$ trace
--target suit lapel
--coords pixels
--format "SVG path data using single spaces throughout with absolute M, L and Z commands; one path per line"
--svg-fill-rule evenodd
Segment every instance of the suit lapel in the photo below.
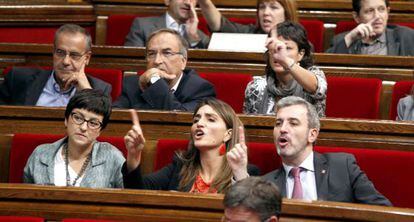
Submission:
M 32 83 L 28 88 L 26 92 L 25 100 L 24 104 L 27 105 L 35 105 L 40 96 L 43 91 L 44 86 L 45 88 L 46 83 L 52 72 L 51 71 L 43 70 L 38 70 L 38 72 Z
M 396 40 L 394 37 L 394 30 L 392 29 L 386 29 L 386 33 L 387 51 L 387 55 L 389 55 L 398 56 L 399 54 L 400 43 L 396 41 Z
M 287 197 L 286 188 L 286 175 L 285 171 L 283 167 L 280 168 L 280 169 L 275 172 L 274 182 L 278 187 L 280 190 L 282 197 Z
M 315 177 L 317 192 L 318 200 L 327 200 L 329 191 L 328 188 L 329 188 L 328 183 L 328 177 L 329 171 L 326 158 L 322 155 L 316 152 L 314 152 L 314 159 Z
M 167 27 L 166 20 L 166 14 L 162 15 L 164 16 L 157 17 L 159 18 L 153 23 L 155 28 L 159 29 L 161 28 L 165 28 Z

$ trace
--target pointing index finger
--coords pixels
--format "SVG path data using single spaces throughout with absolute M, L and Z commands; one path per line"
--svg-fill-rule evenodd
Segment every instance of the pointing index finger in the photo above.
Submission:
M 132 121 L 133 125 L 136 125 L 140 127 L 140 125 L 139 118 L 137 112 L 133 109 L 128 110 L 130 111 Z
M 375 17 L 369 21 L 368 22 L 367 24 L 371 25 L 380 18 L 378 17 L 380 16 L 377 16 Z
M 239 126 L 239 143 L 241 144 L 245 144 L 245 139 L 244 128 L 243 126 Z

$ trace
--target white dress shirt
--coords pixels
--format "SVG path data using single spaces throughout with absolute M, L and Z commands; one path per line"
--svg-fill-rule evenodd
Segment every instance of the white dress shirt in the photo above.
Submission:
M 180 33 L 181 36 L 184 36 L 185 32 L 185 24 L 179 24 L 175 21 L 173 17 L 170 16 L 168 12 L 166 14 L 166 27 L 170 29 L 172 29 Z
M 314 161 L 314 154 L 312 151 L 308 156 L 299 166 L 301 169 L 300 174 L 300 178 L 302 186 L 303 198 L 305 200 L 317 200 L 317 193 L 315 177 Z M 292 198 L 292 194 L 294 185 L 294 177 L 290 175 L 289 174 L 290 170 L 294 167 L 293 166 L 289 166 L 283 163 L 283 166 L 286 173 L 286 192 L 288 199 Z

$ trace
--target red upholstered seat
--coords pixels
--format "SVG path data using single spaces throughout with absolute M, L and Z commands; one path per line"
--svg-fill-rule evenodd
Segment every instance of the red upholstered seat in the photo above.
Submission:
M 335 77 L 327 77 L 328 87 L 326 105 L 326 116 L 329 117 L 356 118 L 377 119 L 379 116 L 379 105 L 382 86 L 382 82 L 380 79 L 372 78 Z
M 411 188 L 414 181 L 414 174 L 412 171 L 412 163 L 414 160 L 414 152 L 398 151 L 375 149 L 348 148 L 342 147 L 333 147 L 317 146 L 315 150 L 322 153 L 327 152 L 344 152 L 354 154 L 358 164 L 368 177 L 374 184 L 377 190 L 385 196 L 397 207 L 405 207 L 414 208 L 414 189 Z
M 216 92 L 216 97 L 221 100 L 229 104 L 233 108 L 236 113 L 242 113 L 243 106 L 246 86 L 252 80 L 252 76 L 248 74 L 227 73 L 223 73 L 215 72 L 217 73 L 210 72 L 208 73 L 200 73 L 201 77 L 207 80 L 214 85 Z
M 395 121 L 398 114 L 397 111 L 397 106 L 400 99 L 410 94 L 410 91 L 414 84 L 414 81 L 399 81 L 398 83 L 397 81 L 393 88 L 392 99 L 390 107 L 389 118 L 390 119 Z
M 85 70 L 86 73 L 92 76 L 102 80 L 112 85 L 112 89 L 111 93 L 112 101 L 115 101 L 122 91 L 122 87 L 123 75 L 122 71 L 117 69 L 113 69 L 93 68 L 88 68 L 88 66 Z
M 0 222 L 41 222 L 45 221 L 44 218 L 37 217 L 25 216 L 0 216 Z
M 317 52 L 321 52 L 323 49 L 323 40 L 324 28 L 324 24 L 322 21 L 316 20 L 300 20 L 300 22 L 303 26 L 306 29 L 309 41 L 313 44 L 316 53 Z M 242 24 L 256 24 L 256 19 L 254 18 L 229 18 L 230 21 Z M 200 30 L 209 35 L 211 34 L 206 21 L 203 17 L 199 17 L 199 24 L 198 26 Z
M 338 34 L 346 31 L 350 31 L 351 30 L 357 26 L 357 23 L 354 21 L 338 21 L 335 30 L 335 34 Z M 406 22 L 400 22 L 396 23 L 391 23 L 393 24 L 402 26 L 406 26 L 414 29 L 414 23 Z
M 60 27 L 58 26 L 50 26 L 40 27 L 26 26 L 8 27 L 0 27 L 0 42 L 11 43 L 32 43 L 49 44 L 53 43 L 55 31 Z M 93 40 L 94 36 L 95 29 L 92 25 L 87 27 L 83 27 L 91 34 Z
M 107 22 L 106 41 L 106 45 L 108 45 L 123 46 L 125 42 L 125 39 L 130 30 L 131 24 L 132 26 L 133 21 L 137 15 L 109 15 L 108 18 Z
M 46 143 L 52 143 L 64 137 L 61 135 L 35 134 L 14 134 L 11 145 L 9 171 L 9 183 L 21 183 L 23 176 L 23 170 L 29 157 L 35 148 L 39 145 Z M 127 151 L 122 137 L 99 137 L 98 140 L 99 141 L 109 142 L 120 150 L 126 156 Z M 63 120 L 62 122 L 62 128 L 63 126 Z

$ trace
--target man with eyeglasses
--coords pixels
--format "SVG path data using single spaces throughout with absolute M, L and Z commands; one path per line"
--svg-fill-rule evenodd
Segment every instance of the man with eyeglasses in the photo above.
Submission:
M 4 81 L 0 86 L 0 104 L 5 105 L 30 105 L 54 107 L 58 107 L 65 106 L 76 91 L 88 88 L 92 88 L 102 90 L 104 94 L 109 95 L 111 91 L 111 85 L 101 80 L 85 75 L 85 66 L 88 65 L 92 53 L 91 48 L 92 42 L 90 34 L 83 28 L 77 25 L 71 24 L 65 24 L 58 29 L 55 34 L 53 54 L 53 70 L 45 70 L 37 68 L 32 68 L 14 67 L 5 77 Z
M 131 46 L 144 47 L 148 41 L 148 39 L 152 32 L 165 28 L 176 30 L 188 43 L 191 48 L 207 48 L 209 41 L 209 37 L 198 28 L 198 23 L 199 21 L 195 9 L 198 0 L 165 0 L 165 4 L 167 7 L 166 13 L 160 16 L 148 17 L 136 17 L 132 24 L 129 33 L 126 37 L 125 46 Z
M 148 109 L 193 111 L 198 102 L 205 98 L 211 97 L 215 97 L 215 91 L 212 84 L 198 76 L 198 75 L 193 69 L 186 69 L 187 57 L 187 41 L 182 38 L 176 31 L 169 29 L 162 29 L 153 33 L 149 38 L 146 50 L 147 70 L 140 76 L 128 76 L 124 78 L 122 93 L 114 104 L 114 107 L 122 108 Z
M 28 183 L 46 185 L 87 187 L 96 188 L 123 188 L 123 183 L 121 169 L 125 159 L 122 154 L 117 148 L 110 144 L 105 142 L 100 142 L 96 140 L 107 125 L 111 114 L 111 100 L 109 96 L 103 94 L 100 90 L 88 89 L 84 89 L 76 93 L 70 100 L 65 111 L 65 119 L 64 123 L 66 130 L 66 136 L 58 141 L 48 144 L 39 145 L 30 156 L 24 169 L 23 182 Z

